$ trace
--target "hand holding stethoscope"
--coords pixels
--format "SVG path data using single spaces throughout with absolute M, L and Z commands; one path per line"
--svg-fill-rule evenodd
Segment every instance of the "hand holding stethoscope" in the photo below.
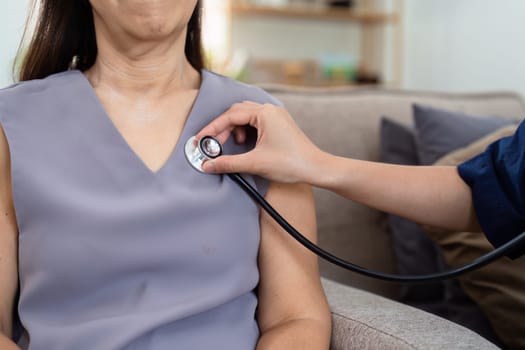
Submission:
M 316 164 L 322 161 L 323 152 L 310 141 L 295 123 L 292 117 L 284 108 L 267 104 L 263 105 L 252 102 L 242 102 L 234 105 L 227 111 L 213 121 L 196 135 L 197 141 L 205 136 L 213 136 L 223 144 L 233 134 L 237 143 L 244 143 L 246 139 L 246 124 L 257 129 L 257 140 L 255 148 L 251 151 L 240 155 L 230 156 L 224 155 L 215 159 L 206 161 L 203 165 L 203 171 L 211 173 L 248 173 L 258 175 L 274 181 L 289 183 L 303 182 L 316 185 L 321 174 L 316 170 Z

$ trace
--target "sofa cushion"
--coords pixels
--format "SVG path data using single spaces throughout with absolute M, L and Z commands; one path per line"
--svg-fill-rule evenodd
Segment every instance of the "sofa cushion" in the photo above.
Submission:
M 479 270 L 470 273 L 459 278 L 462 288 L 480 307 L 491 323 L 494 330 L 508 348 L 515 349 L 525 349 L 525 325 L 523 318 L 525 311 L 525 257 L 512 260 L 504 257 Z M 451 232 L 435 229 L 427 228 L 428 234 L 441 248 L 447 262 L 451 266 L 455 267 L 463 265 L 472 261 L 481 255 L 490 252 L 493 248 L 484 235 L 478 232 Z M 508 126 L 486 136 L 464 148 L 454 151 L 437 161 L 436 165 L 456 165 L 471 158 L 480 153 L 491 143 L 503 137 L 512 135 L 516 127 Z
M 454 323 L 414 308 L 371 293 L 323 279 L 322 283 L 331 309 L 333 321 L 331 345 L 330 350 L 365 349 L 425 350 L 452 349 L 498 349 L 495 345 L 487 341 L 474 332 Z

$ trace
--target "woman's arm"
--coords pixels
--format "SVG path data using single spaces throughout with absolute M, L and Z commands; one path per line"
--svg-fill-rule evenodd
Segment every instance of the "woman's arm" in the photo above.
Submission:
M 5 136 L 0 126 L 0 348 L 8 350 L 18 348 L 10 339 L 12 332 L 12 315 L 14 304 L 15 295 L 18 283 L 17 276 L 17 251 L 18 233 L 15 217 L 11 189 L 10 163 L 8 146 Z
M 2 334 L 0 334 L 0 348 L 4 350 L 20 350 L 20 348 L 6 336 Z
M 317 258 L 291 237 L 265 213 L 261 213 L 261 242 L 259 255 L 260 283 L 258 288 L 259 304 L 257 315 L 261 336 L 257 350 L 269 349 L 328 349 L 331 331 L 331 314 L 320 281 Z M 309 186 L 274 183 L 269 188 L 266 198 L 287 220 L 312 241 L 316 241 L 316 219 L 311 190 Z

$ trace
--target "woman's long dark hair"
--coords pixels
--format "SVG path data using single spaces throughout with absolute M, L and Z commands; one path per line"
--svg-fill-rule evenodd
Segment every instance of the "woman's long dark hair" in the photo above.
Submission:
M 24 47 L 24 39 L 20 45 L 15 62 L 19 62 L 19 68 L 15 67 L 19 81 L 23 81 L 43 78 L 49 75 L 67 70 L 72 67 L 84 71 L 90 68 L 95 62 L 97 55 L 97 48 L 92 10 L 89 0 L 41 0 L 34 31 L 27 48 Z M 191 65 L 198 70 L 204 67 L 201 43 L 201 1 L 199 0 L 188 24 L 185 53 Z M 24 37 L 28 36 L 30 22 L 36 7 L 36 0 L 33 0 L 33 7 L 27 22 Z

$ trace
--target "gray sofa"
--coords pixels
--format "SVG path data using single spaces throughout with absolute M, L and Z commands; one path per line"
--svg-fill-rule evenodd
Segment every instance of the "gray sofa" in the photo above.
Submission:
M 453 94 L 429 93 L 364 88 L 316 89 L 275 86 L 263 86 L 269 92 L 282 101 L 308 136 L 322 149 L 341 156 L 376 161 L 380 160 L 380 147 L 379 132 L 380 118 L 385 115 L 411 125 L 411 105 L 415 102 L 431 106 L 478 115 L 492 115 L 520 119 L 525 115 L 525 106 L 520 96 L 510 93 Z M 370 279 L 338 268 L 321 261 L 322 280 L 333 312 L 334 328 L 331 349 L 491 349 L 498 348 L 470 330 L 446 320 L 395 301 L 399 294 L 399 285 Z M 396 262 L 385 214 L 349 201 L 317 188 L 315 194 L 320 245 L 339 256 L 370 268 L 388 272 L 396 272 Z

